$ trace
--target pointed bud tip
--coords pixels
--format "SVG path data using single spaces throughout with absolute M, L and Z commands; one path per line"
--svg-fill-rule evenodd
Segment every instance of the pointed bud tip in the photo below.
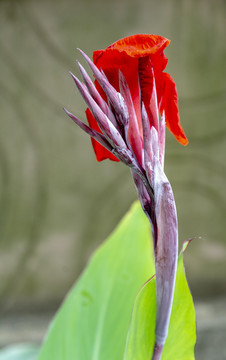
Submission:
M 64 106 L 63 108 L 64 112 L 70 117 L 72 117 L 72 113 L 70 113 Z
M 85 85 L 71 72 L 69 72 L 73 79 L 76 85 L 79 89 L 84 87 Z
M 83 55 L 85 53 L 79 48 L 76 49 Z
M 76 49 L 82 54 L 82 55 L 88 63 L 91 62 L 92 62 L 90 58 L 89 59 L 88 55 L 84 54 L 86 53 L 84 52 L 79 48 Z
M 88 75 L 85 69 L 77 59 L 76 62 L 77 60 L 77 64 L 79 68 L 80 72 L 83 77 L 84 81 L 86 77 L 87 78 Z
M 74 80 L 76 77 L 70 70 L 69 73 Z
M 118 72 L 119 76 L 119 80 L 124 81 L 126 82 L 126 78 L 125 77 L 121 70 L 119 68 Z

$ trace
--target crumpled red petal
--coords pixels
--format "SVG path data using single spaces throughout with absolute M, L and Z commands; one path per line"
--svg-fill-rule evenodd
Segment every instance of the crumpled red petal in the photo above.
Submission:
M 106 50 L 111 49 L 117 49 L 118 51 L 122 51 L 126 52 L 129 56 L 134 57 L 141 57 L 148 56 L 159 53 L 160 52 L 164 50 L 166 46 L 168 46 L 170 42 L 170 40 L 158 35 L 138 34 L 121 39 L 109 46 Z

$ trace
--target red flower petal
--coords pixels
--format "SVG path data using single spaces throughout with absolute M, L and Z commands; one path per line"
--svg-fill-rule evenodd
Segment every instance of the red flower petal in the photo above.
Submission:
M 138 72 L 138 59 L 135 59 L 129 56 L 125 53 L 121 53 L 117 50 L 107 50 L 103 51 L 95 51 L 93 54 L 93 59 L 95 64 L 98 68 L 103 70 L 109 81 L 114 88 L 119 92 L 119 69 L 123 73 L 129 86 L 132 98 L 137 100 L 139 103 L 139 95 Z
M 137 34 L 139 35 L 135 35 L 124 38 L 116 42 L 109 46 L 106 50 L 111 49 L 116 49 L 119 51 L 125 51 L 129 56 L 134 57 L 144 57 L 144 56 L 156 54 L 160 52 L 165 49 L 165 47 L 169 45 L 170 42 L 171 41 L 161 36 L 157 35 Z
M 180 120 L 178 108 L 178 97 L 177 93 L 176 86 L 171 76 L 167 73 L 162 73 L 162 100 L 160 105 L 160 109 L 161 115 L 164 109 L 165 111 L 166 126 L 173 134 L 179 143 L 183 145 L 187 145 L 188 141 L 180 123 Z
M 91 139 L 92 143 L 96 157 L 97 161 L 101 161 L 107 159 L 109 159 L 113 161 L 119 162 L 119 161 L 110 151 L 106 149 L 98 142 L 92 138 Z M 90 110 L 88 109 L 87 108 L 86 113 L 87 119 L 90 127 L 95 130 L 101 133 L 102 133 L 97 123 Z
M 129 123 L 128 136 L 130 143 L 136 154 L 136 144 L 135 139 L 139 136 L 137 133 L 138 131 L 142 139 L 142 125 L 141 116 L 140 99 L 139 80 L 139 76 L 138 67 L 139 59 L 131 57 L 124 52 L 120 52 L 114 49 L 109 49 L 105 51 L 94 51 L 94 63 L 98 68 L 103 70 L 109 81 L 114 88 L 119 92 L 119 69 L 123 74 L 129 87 L 132 100 L 136 115 L 137 127 L 134 123 L 131 118 Z M 102 97 L 106 100 L 106 97 L 103 91 L 98 82 L 95 82 L 96 87 Z

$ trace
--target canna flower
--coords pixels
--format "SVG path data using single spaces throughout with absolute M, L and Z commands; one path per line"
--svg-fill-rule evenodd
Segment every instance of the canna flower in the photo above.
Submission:
M 166 66 L 168 61 L 163 52 L 170 42 L 168 39 L 155 35 L 138 35 L 128 37 L 118 41 L 111 45 L 105 50 L 94 51 L 93 56 L 94 64 L 103 71 L 111 85 L 120 93 L 119 74 L 119 69 L 124 76 L 130 91 L 133 109 L 129 109 L 130 113 L 128 132 L 128 138 L 136 156 L 141 162 L 142 142 L 142 132 L 141 105 L 143 102 L 149 117 L 150 124 L 158 130 L 158 120 L 154 115 L 152 109 L 155 106 L 152 92 L 154 78 L 155 82 L 157 95 L 157 106 L 161 114 L 165 111 L 165 117 L 166 125 L 180 143 L 186 145 L 188 142 L 180 123 L 178 108 L 178 101 L 175 83 L 169 74 L 163 72 Z M 106 158 L 112 159 L 112 155 L 93 140 L 93 144 L 97 159 L 100 161 Z M 87 110 L 87 117 L 91 127 L 98 129 L 96 122 L 91 113 Z M 96 80 L 96 88 L 106 102 L 107 100 L 106 95 Z
M 119 40 L 104 50 L 94 51 L 93 56 L 93 62 L 80 50 L 83 56 L 94 74 L 95 82 L 93 83 L 82 65 L 78 63 L 84 83 L 71 74 L 78 88 L 88 107 L 86 114 L 89 126 L 65 109 L 72 120 L 91 136 L 94 150 L 98 161 L 109 159 L 115 161 L 121 161 L 130 167 L 141 205 L 150 222 L 152 230 L 155 254 L 156 280 L 157 310 L 155 333 L 155 345 L 152 360 L 161 359 L 162 350 L 167 336 L 173 297 L 177 263 L 178 241 L 178 232 L 176 208 L 173 193 L 169 182 L 164 172 L 165 138 L 165 124 L 181 145 L 186 145 L 188 141 L 181 126 L 178 109 L 178 100 L 176 86 L 170 75 L 164 72 L 167 63 L 167 59 L 164 54 L 164 50 L 169 43 L 169 39 L 156 35 L 136 35 Z

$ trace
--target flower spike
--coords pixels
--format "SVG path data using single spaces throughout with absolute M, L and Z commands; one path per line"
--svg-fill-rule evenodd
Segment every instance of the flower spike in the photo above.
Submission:
M 103 50 L 95 51 L 93 55 L 94 62 L 81 50 L 79 50 L 92 71 L 96 79 L 94 84 L 80 62 L 78 65 L 85 84 L 82 83 L 71 73 L 77 87 L 88 107 L 86 113 L 89 125 L 85 124 L 72 114 L 65 110 L 75 123 L 93 138 L 92 142 L 98 162 L 107 158 L 115 161 L 119 160 L 130 168 L 141 205 L 150 222 L 153 236 L 153 242 L 155 258 L 157 310 L 155 332 L 155 344 L 151 360 L 160 360 L 164 344 L 167 336 L 172 306 L 177 265 L 178 239 L 178 229 L 176 208 L 172 188 L 164 172 L 165 142 L 165 127 L 167 126 L 179 142 L 185 146 L 188 142 L 180 123 L 178 108 L 176 86 L 169 74 L 163 72 L 167 64 L 167 59 L 162 51 L 169 44 L 169 40 L 157 35 L 145 35 L 141 34 L 122 39 Z

